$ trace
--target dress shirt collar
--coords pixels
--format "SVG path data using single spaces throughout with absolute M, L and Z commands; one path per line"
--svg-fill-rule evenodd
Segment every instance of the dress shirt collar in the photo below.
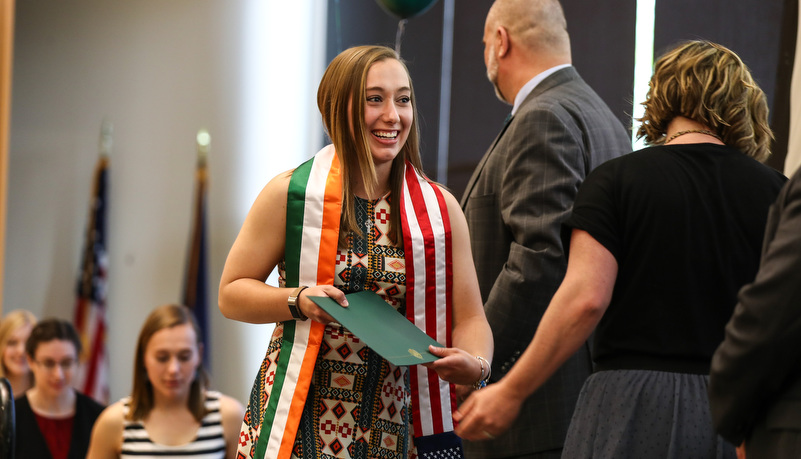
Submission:
M 513 108 L 511 114 L 514 115 L 517 111 L 519 107 L 527 97 L 539 83 L 552 74 L 561 69 L 571 66 L 571 64 L 563 64 L 561 65 L 555 66 L 542 72 L 531 79 L 520 89 L 515 98 Z

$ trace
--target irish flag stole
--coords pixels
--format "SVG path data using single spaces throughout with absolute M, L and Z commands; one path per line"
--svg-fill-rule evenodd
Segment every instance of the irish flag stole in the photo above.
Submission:
M 445 201 L 440 190 L 407 164 L 400 206 L 406 265 L 406 317 L 434 339 L 446 346 L 451 346 L 452 278 L 450 224 Z M 329 145 L 295 170 L 290 181 L 287 200 L 286 263 L 286 286 L 333 284 L 341 207 L 341 168 L 333 147 Z M 298 321 L 282 322 L 283 340 L 271 387 L 262 388 L 267 392 L 267 404 L 258 434 L 254 458 L 289 459 L 291 454 L 325 326 L 312 320 Z M 414 435 L 419 457 L 462 457 L 461 441 L 453 432 L 452 412 L 455 408 L 455 398 L 452 385 L 438 378 L 436 373 L 419 365 L 409 367 L 412 395 Z

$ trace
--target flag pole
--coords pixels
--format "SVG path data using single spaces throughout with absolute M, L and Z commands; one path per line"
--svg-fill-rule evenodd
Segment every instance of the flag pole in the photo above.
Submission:
M 92 256 L 99 233 L 95 231 L 97 214 L 96 209 L 99 190 L 101 183 L 100 174 L 108 167 L 109 157 L 113 143 L 113 124 L 105 118 L 101 126 L 99 141 L 99 156 L 95 168 L 93 183 L 91 193 L 91 200 L 86 232 L 82 260 L 81 279 L 78 293 L 82 297 L 87 298 L 91 296 L 92 276 L 94 269 L 95 257 Z M 76 327 L 80 330 L 85 328 L 86 317 L 80 314 L 80 309 L 76 315 Z M 89 352 L 88 342 L 83 342 L 84 354 Z
M 203 358 L 204 366 L 208 369 L 210 365 L 209 350 L 211 346 L 209 341 L 210 337 L 208 314 L 208 300 L 206 248 L 205 209 L 207 182 L 207 162 L 210 149 L 211 136 L 206 129 L 199 129 L 196 138 L 197 155 L 196 164 L 196 179 L 193 209 L 194 216 L 192 220 L 189 249 L 185 274 L 183 297 L 183 303 L 192 310 L 201 332 L 200 341 L 204 343 L 203 350 Z
M 81 391 L 101 403 L 108 403 L 109 390 L 108 383 L 108 357 L 106 347 L 106 282 L 107 274 L 106 235 L 109 155 L 111 150 L 113 129 L 110 121 L 104 119 L 101 129 L 99 145 L 99 156 L 95 167 L 90 202 L 89 215 L 87 224 L 78 282 L 76 288 L 75 326 L 82 341 L 81 365 L 79 379 Z
M 110 155 L 113 143 L 113 123 L 107 118 L 102 121 L 99 143 L 99 153 L 101 157 L 106 157 L 106 158 Z

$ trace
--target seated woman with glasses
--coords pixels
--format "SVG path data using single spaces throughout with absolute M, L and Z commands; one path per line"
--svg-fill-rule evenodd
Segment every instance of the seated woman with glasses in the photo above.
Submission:
M 83 459 L 86 455 L 92 428 L 103 407 L 92 399 L 76 391 L 71 384 L 77 367 L 81 344 L 78 334 L 69 322 L 56 319 L 46 319 L 34 325 L 25 347 L 30 368 L 34 376 L 34 386 L 15 399 L 16 433 L 15 449 L 17 458 L 62 459 Z

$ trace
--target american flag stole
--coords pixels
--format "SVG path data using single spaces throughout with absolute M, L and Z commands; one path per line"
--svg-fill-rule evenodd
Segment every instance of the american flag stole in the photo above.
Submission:
M 451 232 L 446 204 L 439 188 L 420 175 L 407 163 L 400 206 L 406 265 L 407 290 L 406 299 L 407 318 L 441 344 L 451 346 L 451 295 L 452 291 Z M 328 145 L 294 171 L 288 188 L 286 236 L 286 286 L 313 285 L 333 285 L 341 209 L 342 185 L 340 164 L 333 147 Z M 299 321 L 284 321 L 283 341 L 277 368 L 259 433 L 255 457 L 286 459 L 290 457 L 310 384 L 318 351 L 323 338 L 324 326 L 311 320 Z M 452 412 L 456 408 L 452 385 L 439 379 L 436 373 L 421 366 L 411 366 L 410 371 L 412 394 L 414 436 L 440 438 L 443 432 L 454 438 Z

